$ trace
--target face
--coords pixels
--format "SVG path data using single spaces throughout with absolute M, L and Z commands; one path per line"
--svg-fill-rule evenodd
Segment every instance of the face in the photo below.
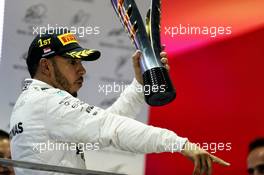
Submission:
M 250 154 L 248 156 L 248 161 L 247 159 L 248 165 L 248 174 L 251 175 L 264 175 L 264 147 L 261 147 L 257 148 L 250 152 Z
M 11 159 L 10 146 L 10 144 L 9 139 L 4 139 L 0 140 L 0 157 L 2 158 Z M 14 174 L 13 169 L 14 168 L 8 167 L 4 167 L 0 165 L 0 175 L 10 175 Z
M 81 60 L 64 58 L 60 56 L 55 56 L 51 61 L 53 66 L 52 81 L 53 86 L 60 89 L 67 91 L 75 97 L 77 97 L 77 94 L 78 90 L 82 87 L 83 79 L 84 81 L 83 76 L 85 75 L 86 71 L 81 62 Z

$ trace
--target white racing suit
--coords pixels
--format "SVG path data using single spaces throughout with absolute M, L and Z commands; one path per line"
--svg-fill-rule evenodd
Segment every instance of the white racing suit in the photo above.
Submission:
M 130 118 L 128 116 L 135 116 L 144 102 L 144 96 L 142 92 L 138 92 L 137 89 L 140 84 L 134 79 L 132 83 L 123 91 L 118 99 L 112 106 L 105 110 L 85 103 L 74 97 L 67 92 L 53 87 L 41 81 L 33 79 L 26 79 L 24 85 L 22 94 L 19 97 L 13 109 L 10 123 L 11 149 L 12 159 L 37 163 L 78 168 L 85 168 L 85 163 L 81 155 L 82 149 L 96 150 L 111 145 L 116 148 L 136 153 L 152 153 L 176 151 L 180 151 L 187 140 L 176 135 L 174 132 L 164 129 L 147 125 Z M 17 175 L 56 174 L 17 168 L 15 170 Z M 167 144 L 173 144 L 173 146 Z

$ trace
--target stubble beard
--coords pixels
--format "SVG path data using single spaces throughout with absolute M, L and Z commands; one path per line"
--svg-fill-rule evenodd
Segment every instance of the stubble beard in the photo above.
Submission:
M 54 71 L 55 79 L 56 83 L 60 85 L 62 88 L 62 90 L 64 90 L 71 94 L 73 97 L 77 97 L 77 92 L 70 92 L 70 84 L 63 74 L 62 74 L 58 68 L 56 63 L 55 62 L 51 62 L 53 63 Z

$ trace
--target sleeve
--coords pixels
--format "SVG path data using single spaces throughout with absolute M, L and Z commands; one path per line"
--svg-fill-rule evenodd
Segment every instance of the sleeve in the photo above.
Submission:
M 143 86 L 134 78 L 131 84 L 123 91 L 118 99 L 108 108 L 106 110 L 109 112 L 120 115 L 132 118 L 135 118 L 136 116 L 139 112 L 145 102 L 144 101 Z
M 116 148 L 137 153 L 145 153 L 179 151 L 181 150 L 187 139 L 177 136 L 174 132 L 164 129 L 143 124 L 133 119 L 108 112 L 108 111 L 95 107 L 83 102 L 78 99 L 73 97 L 65 91 L 59 91 L 54 93 L 49 94 L 47 98 L 46 113 L 46 120 L 45 124 L 50 138 L 61 142 L 88 143 L 98 143 L 100 147 L 104 147 L 112 145 Z

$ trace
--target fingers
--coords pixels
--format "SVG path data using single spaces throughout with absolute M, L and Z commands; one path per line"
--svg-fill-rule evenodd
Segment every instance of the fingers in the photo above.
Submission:
M 140 66 L 140 62 L 141 56 L 142 54 L 140 50 L 137 50 L 133 55 L 132 57 L 133 61 L 133 66 L 136 80 L 141 84 L 143 85 L 143 81 L 142 74 Z
M 170 66 L 168 65 L 163 66 L 166 68 L 164 69 L 167 69 L 168 72 L 170 70 Z
M 199 175 L 200 173 L 201 165 L 200 158 L 199 157 L 195 157 L 194 160 L 194 168 L 193 175 Z
M 217 157 L 210 154 L 206 154 L 204 158 L 202 158 L 201 163 L 202 161 L 201 173 L 202 175 L 205 171 L 206 173 L 206 175 L 212 175 L 212 163 L 215 162 L 225 166 L 229 166 L 231 164 L 227 162 L 226 162 L 223 160 Z
M 161 52 L 160 54 L 161 58 L 161 62 L 165 65 L 169 63 L 168 62 L 167 53 L 165 52 Z M 132 57 L 135 63 L 137 63 L 141 57 L 141 51 L 139 50 L 137 50 L 133 55 Z
M 207 162 L 208 172 L 207 170 L 207 175 L 212 175 L 212 161 L 210 157 L 208 155 L 206 162 Z
M 231 163 L 226 162 L 223 160 L 217 157 L 210 154 L 203 154 L 198 156 L 194 159 L 194 163 L 195 167 L 194 168 L 193 175 L 204 175 L 202 174 L 206 173 L 206 175 L 212 175 L 212 166 L 213 162 L 215 162 L 222 165 L 227 166 L 231 165 L 229 164 Z
M 132 59 L 133 57 L 133 64 L 135 68 L 139 68 L 140 66 L 139 59 L 140 61 L 141 55 L 142 54 L 140 50 L 138 50 L 133 54 Z M 170 65 L 169 67 L 168 62 L 167 54 L 166 52 L 162 52 L 160 53 L 161 59 L 161 61 L 164 66 L 169 72 L 170 69 Z
M 168 63 L 168 59 L 166 57 L 162 57 L 164 58 L 161 58 L 161 61 L 166 69 L 169 71 L 170 69 L 170 67 Z
M 136 50 L 136 51 L 132 56 L 133 59 L 139 59 L 141 55 L 141 51 L 140 50 Z
M 168 63 L 167 54 L 166 52 L 161 52 L 160 54 L 161 60 L 164 60 L 167 61 L 162 63 Z M 141 53 L 141 52 L 142 51 L 138 50 L 133 54 L 132 58 L 135 59 L 140 59 Z
M 215 156 L 210 154 L 210 157 L 212 160 L 214 162 L 224 166 L 230 166 L 230 163 L 227 162 Z
M 192 161 L 193 159 L 194 165 L 193 175 L 203 175 L 204 173 L 207 175 L 212 175 L 213 163 L 214 162 L 224 166 L 228 166 L 231 164 L 213 155 L 202 149 L 198 146 L 197 145 L 187 141 L 182 152 L 186 157 L 191 158 Z
M 194 166 L 195 164 L 194 168 L 193 175 L 204 175 L 202 174 L 206 173 L 206 175 L 212 175 L 212 161 L 209 155 L 208 154 L 205 154 L 197 156 L 194 160 Z
M 167 57 L 167 53 L 165 52 L 161 52 L 160 55 L 161 58 L 165 57 L 166 59 Z
M 168 63 L 168 59 L 164 57 L 160 59 L 162 60 L 161 61 L 166 69 L 169 71 L 170 69 L 170 67 Z
M 133 54 L 132 59 L 133 57 L 133 65 L 137 67 L 139 66 L 139 61 L 141 57 L 141 52 L 142 51 L 138 50 Z
M 207 165 L 206 160 L 208 156 L 206 155 L 202 155 L 200 159 L 201 165 L 201 171 L 200 169 L 201 174 L 204 174 L 205 171 L 207 173 L 208 172 L 208 168 Z
M 166 57 L 162 57 L 164 58 L 161 58 L 161 62 L 164 64 L 168 64 L 168 59 Z

